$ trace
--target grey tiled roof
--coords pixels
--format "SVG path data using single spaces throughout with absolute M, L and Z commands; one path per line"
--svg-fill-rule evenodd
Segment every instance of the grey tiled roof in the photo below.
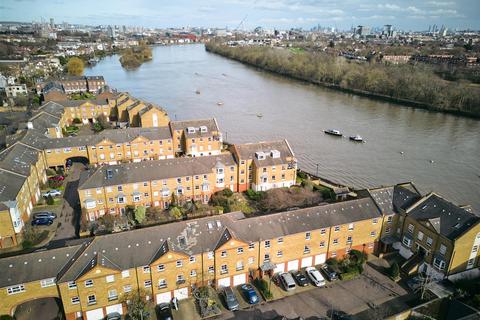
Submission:
M 220 155 L 191 158 L 187 157 L 162 160 L 155 160 L 116 165 L 108 165 L 99 167 L 91 171 L 87 171 L 82 178 L 79 185 L 79 190 L 94 188 L 101 186 L 112 186 L 129 183 L 159 180 L 171 178 L 207 174 L 212 172 L 218 160 L 227 166 L 234 165 L 235 161 L 230 153 L 226 153 Z M 112 178 L 107 179 L 106 174 L 107 170 L 112 170 L 113 174 Z
M 42 133 L 45 133 L 48 128 L 54 128 L 58 126 L 60 121 L 60 119 L 45 112 L 40 112 L 40 113 L 31 118 L 30 121 L 32 123 L 34 131 L 35 130 L 37 130 Z
M 406 213 L 408 216 L 414 219 L 421 221 L 429 222 L 436 231 L 440 234 L 451 240 L 455 239 L 476 224 L 480 222 L 480 218 L 471 213 L 433 193 L 428 195 L 412 209 Z
M 25 145 L 16 142 L 13 146 L 9 147 L 0 153 L 0 168 L 4 169 L 26 176 L 30 176 L 31 166 L 35 165 L 38 160 L 39 155 L 39 151 Z
M 278 140 L 280 141 L 260 142 L 256 143 L 236 144 L 232 147 L 237 150 L 241 160 L 253 159 L 257 167 L 267 166 L 283 164 L 287 163 L 287 157 L 294 157 L 294 154 L 290 148 L 286 140 Z M 263 160 L 259 160 L 255 157 L 257 152 L 264 152 L 267 157 Z M 280 158 L 272 158 L 270 154 L 271 150 L 276 150 L 280 152 Z
M 142 115 L 147 112 L 153 109 L 157 109 L 163 112 L 165 112 L 164 109 L 158 106 L 152 104 L 148 104 L 147 106 L 139 111 L 139 115 Z
M 392 186 L 372 189 L 367 190 L 377 205 L 384 214 L 389 215 L 396 213 L 399 213 L 398 209 L 405 209 L 419 199 L 421 196 L 416 190 L 411 183 L 406 184 Z
M 59 118 L 61 117 L 64 112 L 64 108 L 63 105 L 53 101 L 50 101 L 46 103 L 39 107 L 39 111 L 43 111 L 48 113 Z
M 17 174 L 11 173 L 0 169 L 0 202 L 8 201 L 12 201 L 16 199 L 18 193 L 25 182 L 26 178 Z
M 85 100 L 70 100 L 60 101 L 56 102 L 66 107 L 76 107 L 81 105 L 87 102 L 89 102 L 95 105 L 107 105 L 108 103 L 109 102 L 105 99 L 89 99 Z
M 216 121 L 214 117 L 210 119 L 197 119 L 193 120 L 171 121 L 170 124 L 172 130 L 179 130 L 184 131 L 185 135 L 190 138 L 207 136 L 211 136 L 213 131 L 220 131 L 220 130 Z M 196 128 L 194 133 L 188 133 L 186 129 L 190 127 Z M 201 132 L 200 129 L 201 125 L 207 127 L 207 132 Z

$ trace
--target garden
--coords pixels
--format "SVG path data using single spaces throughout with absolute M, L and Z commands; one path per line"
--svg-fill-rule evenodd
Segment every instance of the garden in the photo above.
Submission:
M 329 258 L 326 262 L 331 268 L 338 273 L 341 280 L 348 280 L 353 279 L 363 273 L 364 269 L 364 265 L 367 259 L 367 255 L 363 252 L 358 250 L 351 250 L 345 257 L 341 259 L 333 258 Z

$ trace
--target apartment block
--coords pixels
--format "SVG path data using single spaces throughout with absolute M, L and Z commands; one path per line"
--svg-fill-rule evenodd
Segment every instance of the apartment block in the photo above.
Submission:
M 286 139 L 281 141 L 263 142 L 256 143 L 238 144 L 233 145 L 230 149 L 239 164 L 239 172 L 238 176 L 239 184 L 239 190 L 244 191 L 250 188 L 256 191 L 265 191 L 273 188 L 284 187 L 290 187 L 296 183 L 296 177 L 297 161 L 292 150 Z
M 174 150 L 176 153 L 183 154 L 194 157 L 213 155 L 216 155 L 221 153 L 223 145 L 223 138 L 216 120 L 217 119 L 213 118 L 211 119 L 177 121 L 171 121 L 170 126 L 174 143 Z

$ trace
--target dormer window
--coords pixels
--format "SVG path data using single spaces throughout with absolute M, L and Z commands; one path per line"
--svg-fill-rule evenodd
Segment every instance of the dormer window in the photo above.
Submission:
M 187 129 L 187 133 L 191 134 L 195 133 L 195 128 L 193 127 L 188 127 Z
M 280 158 L 280 152 L 277 150 L 271 150 L 270 155 L 272 158 Z
M 256 151 L 255 156 L 258 160 L 263 160 L 267 157 L 266 156 L 264 152 L 257 152 Z
M 204 133 L 208 132 L 208 130 L 206 126 L 200 126 L 200 132 Z

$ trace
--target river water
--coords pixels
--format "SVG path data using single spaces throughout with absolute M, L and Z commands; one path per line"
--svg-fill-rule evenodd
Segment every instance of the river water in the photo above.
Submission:
M 334 91 L 276 76 L 207 52 L 202 45 L 156 47 L 153 51 L 153 60 L 144 64 L 138 70 L 126 71 L 121 67 L 117 56 L 107 57 L 92 68 L 86 70 L 86 75 L 103 75 L 109 85 L 134 96 L 164 106 L 172 119 L 186 119 L 216 117 L 225 139 L 231 142 L 251 142 L 287 138 L 298 158 L 300 168 L 314 173 L 318 170 L 319 175 L 333 181 L 357 187 L 371 187 L 411 181 L 424 193 L 434 191 L 459 204 L 471 204 L 480 212 L 480 121 L 472 119 L 410 108 Z M 346 135 L 360 134 L 367 142 L 362 144 L 352 142 L 347 139 L 324 135 L 323 130 L 328 128 L 340 129 Z

